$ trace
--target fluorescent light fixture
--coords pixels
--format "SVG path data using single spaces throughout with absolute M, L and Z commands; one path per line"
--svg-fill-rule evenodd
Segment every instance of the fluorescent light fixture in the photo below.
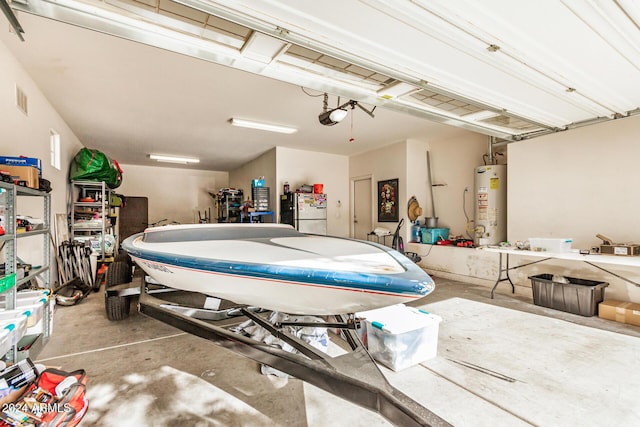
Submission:
M 249 128 L 268 131 L 281 133 L 290 134 L 297 132 L 296 128 L 284 126 L 251 121 L 242 119 L 235 118 L 231 118 L 230 123 L 234 126 Z
M 198 163 L 201 161 L 196 158 L 179 157 L 175 156 L 170 156 L 150 154 L 149 158 L 160 162 L 175 163 L 181 164 Z

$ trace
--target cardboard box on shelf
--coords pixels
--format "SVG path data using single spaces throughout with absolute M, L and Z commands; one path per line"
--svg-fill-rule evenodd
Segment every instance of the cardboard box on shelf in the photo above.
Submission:
M 0 156 L 0 171 L 3 165 L 12 166 L 28 166 L 35 167 L 38 171 L 38 175 L 41 179 L 42 175 L 42 169 L 41 160 L 37 158 L 33 158 L 24 156 L 17 157 L 7 156 Z
M 38 189 L 39 187 L 39 182 L 38 171 L 35 167 L 27 166 L 18 166 L 0 165 L 0 170 L 8 172 L 13 178 L 17 177 L 17 179 L 26 181 L 26 185 L 31 188 Z
M 605 255 L 632 256 L 636 256 L 640 255 L 640 245 L 631 243 L 627 244 L 618 244 L 614 243 L 610 245 L 604 244 L 600 246 L 600 253 Z
M 599 303 L 599 317 L 604 319 L 613 320 L 618 322 L 640 326 L 640 304 L 616 300 L 607 300 Z

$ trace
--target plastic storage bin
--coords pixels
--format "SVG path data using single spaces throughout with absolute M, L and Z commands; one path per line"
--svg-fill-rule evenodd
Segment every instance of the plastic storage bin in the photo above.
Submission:
M 49 300 L 48 296 L 28 296 L 20 297 L 18 292 L 16 300 L 16 307 L 21 307 L 26 305 L 30 305 L 38 303 L 45 303 Z M 4 309 L 6 306 L 6 301 L 3 297 L 0 301 L 0 309 Z
M 16 299 L 18 300 L 36 298 L 36 299 L 47 298 L 50 296 L 51 292 L 49 289 L 39 289 L 37 290 L 21 290 L 16 293 Z M 0 302 L 4 302 L 7 294 L 0 294 Z
M 0 328 L 0 357 L 5 355 L 11 348 L 12 344 L 11 340 L 12 328 L 7 326 L 8 327 Z
M 0 328 L 7 329 L 10 331 L 10 345 L 14 345 L 26 334 L 28 319 L 28 315 L 19 311 L 11 310 L 13 311 L 0 311 Z
M 543 251 L 559 253 L 566 253 L 571 251 L 572 239 L 566 238 L 529 238 L 530 249 L 534 251 Z
M 31 327 L 37 323 L 42 317 L 42 310 L 39 309 L 39 305 L 36 305 L 33 307 L 30 306 L 25 308 L 21 307 L 12 310 L 8 310 L 4 309 L 0 310 L 0 323 L 6 321 L 11 321 L 11 319 L 20 318 L 24 316 L 26 320 L 25 328 Z M 33 311 L 32 308 L 36 308 Z
M 604 292 L 609 283 L 569 277 L 565 277 L 569 283 L 565 283 L 558 281 L 553 281 L 553 274 L 542 274 L 531 276 L 534 304 L 567 312 L 584 316 L 593 316 L 597 314 L 598 304 L 604 300 Z
M 20 291 L 16 293 L 16 309 L 20 307 L 46 303 L 50 298 L 51 291 L 47 289 L 40 290 L 34 290 Z M 6 309 L 6 294 L 0 294 L 0 310 Z
M 422 236 L 422 243 L 427 244 L 434 244 L 440 240 L 447 240 L 449 236 L 449 228 L 422 228 L 421 232 Z
M 44 311 L 45 305 L 47 304 L 48 300 L 44 298 L 31 297 L 31 298 L 18 299 L 15 310 L 19 310 L 23 312 L 29 311 L 27 326 L 29 328 L 35 325 L 42 319 Z M 5 309 L 5 302 L 1 300 L 0 305 L 0 309 Z
M 51 294 L 51 290 L 47 289 L 38 289 L 36 290 L 22 290 L 16 293 L 16 295 L 18 299 L 25 298 L 30 298 L 34 297 L 43 298 L 48 298 Z
M 39 300 L 41 301 L 36 303 L 30 304 L 18 305 L 18 309 L 23 309 L 21 310 L 29 311 L 27 327 L 30 328 L 36 325 L 43 317 L 44 311 L 47 301 L 43 300 Z
M 358 314 L 365 318 L 366 332 L 366 342 L 370 353 L 375 360 L 395 371 L 401 370 L 437 356 L 438 331 L 441 320 L 439 316 L 400 304 Z

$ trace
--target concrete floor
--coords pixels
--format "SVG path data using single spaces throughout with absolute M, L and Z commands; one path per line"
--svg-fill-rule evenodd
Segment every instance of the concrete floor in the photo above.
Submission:
M 640 412 L 621 396 L 635 397 L 640 394 L 640 339 L 640 328 L 592 317 L 584 317 L 535 306 L 530 299 L 514 296 L 501 289 L 492 300 L 486 287 L 436 278 L 437 287 L 434 293 L 413 305 L 426 308 L 435 313 L 447 313 L 440 327 L 438 357 L 400 372 L 380 368 L 393 385 L 454 425 L 603 425 L 597 414 L 601 412 L 612 425 L 640 425 Z M 101 292 L 89 296 L 77 306 L 56 308 L 53 336 L 37 358 L 38 362 L 68 370 L 83 368 L 87 371 L 90 408 L 80 426 L 326 426 L 331 425 L 384 426 L 391 425 L 379 415 L 356 406 L 297 379 L 262 375 L 258 364 L 219 346 L 140 314 L 132 307 L 131 317 L 114 323 L 106 319 L 103 296 Z M 615 395 L 599 396 L 603 380 L 603 369 L 624 388 Z M 609 364 L 592 369 L 572 363 L 571 357 L 593 363 L 603 360 Z M 596 334 L 588 344 L 577 344 L 567 337 L 592 335 Z M 613 345 L 628 348 L 622 359 L 609 358 L 617 350 Z M 460 364 L 472 360 L 483 369 L 471 369 Z M 508 335 L 514 338 L 495 342 L 496 335 Z M 607 403 L 605 408 L 592 407 L 595 400 Z M 582 389 L 593 390 L 593 396 L 580 393 Z M 486 360 L 494 362 L 490 372 Z M 576 387 L 568 387 L 574 377 Z M 595 353 L 594 361 L 587 356 Z

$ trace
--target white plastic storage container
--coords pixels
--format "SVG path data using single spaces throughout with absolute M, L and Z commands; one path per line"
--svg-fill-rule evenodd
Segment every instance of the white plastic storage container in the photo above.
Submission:
M 51 299 L 42 306 L 42 310 L 38 305 L 35 309 L 33 315 L 33 319 L 29 321 L 27 330 L 25 335 L 35 335 L 43 333 L 44 329 L 44 324 L 43 319 L 45 314 L 45 310 L 47 303 L 49 306 L 49 322 L 48 326 L 50 335 L 52 330 L 54 310 L 55 310 L 55 299 Z
M 38 304 L 44 304 L 48 301 L 48 297 L 39 297 L 35 296 L 32 297 L 17 298 L 16 303 L 16 308 Z M 0 300 L 0 309 L 6 309 L 6 300 Z
M 40 290 L 30 290 L 18 291 L 16 294 L 16 299 L 19 300 L 30 299 L 34 299 L 38 300 L 43 298 L 48 299 L 51 293 L 50 289 L 42 289 Z M 0 294 L 0 303 L 4 303 L 7 294 Z
M 21 319 L 23 316 L 25 319 L 25 328 L 29 327 L 35 324 L 39 321 L 38 315 L 28 308 L 22 308 L 21 307 L 11 310 L 6 310 L 4 309 L 0 310 L 0 323 L 3 323 L 7 321 L 11 322 L 15 319 Z
M 26 298 L 18 299 L 15 310 L 19 310 L 23 312 L 30 312 L 26 315 L 28 316 L 27 327 L 29 328 L 33 326 L 41 320 L 43 315 L 45 306 L 48 302 L 47 298 L 41 298 L 34 297 L 30 298 Z M 5 302 L 0 300 L 0 309 L 5 310 Z
M 10 333 L 10 345 L 15 345 L 25 335 L 27 328 L 27 323 L 28 319 L 27 315 L 19 312 L 9 311 L 0 311 L 0 328 L 7 329 Z
M 28 298 L 36 298 L 34 297 L 43 298 L 48 298 L 52 292 L 48 289 L 39 289 L 37 290 L 22 290 L 17 292 L 16 295 L 17 299 Z
M 398 371 L 425 361 L 437 356 L 437 350 L 439 323 L 443 320 L 438 316 L 428 312 L 400 304 L 358 314 L 365 318 L 366 330 L 366 343 L 369 351 L 374 359 L 393 370 Z
M 18 308 L 27 311 L 29 311 L 27 327 L 30 328 L 36 325 L 43 317 L 44 311 L 46 304 L 46 300 L 39 300 L 41 301 L 33 304 L 25 305 L 18 305 Z
M 542 251 L 560 253 L 564 253 L 571 252 L 572 246 L 572 239 L 568 238 L 529 238 L 530 248 L 533 251 Z
M 11 338 L 12 334 L 12 328 L 8 327 L 0 328 L 0 356 L 4 356 L 11 348 L 12 344 Z

